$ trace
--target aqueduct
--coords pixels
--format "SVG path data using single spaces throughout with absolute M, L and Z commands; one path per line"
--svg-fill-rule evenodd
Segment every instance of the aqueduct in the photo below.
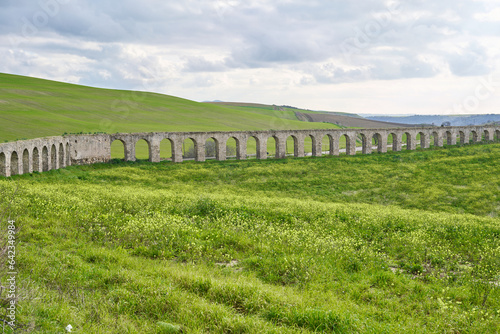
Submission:
M 274 139 L 275 145 L 275 158 L 283 158 L 287 156 L 287 138 L 293 138 L 293 156 L 302 157 L 306 156 L 304 146 L 307 139 L 311 144 L 311 156 L 319 156 L 324 155 L 323 142 L 327 142 L 326 155 L 340 155 L 340 142 L 345 143 L 345 151 L 348 156 L 356 154 L 358 143 L 363 154 L 370 154 L 374 149 L 379 152 L 387 152 L 389 139 L 389 148 L 395 151 L 400 151 L 404 148 L 410 150 L 416 149 L 418 145 L 422 148 L 428 148 L 432 145 L 438 146 L 462 144 L 474 142 L 500 140 L 500 126 L 486 126 L 401 128 L 385 129 L 343 129 L 252 131 L 220 132 L 170 132 L 67 135 L 4 143 L 0 144 L 0 175 L 8 177 L 12 175 L 47 171 L 73 165 L 107 162 L 111 161 L 111 144 L 116 141 L 123 143 L 125 161 L 136 161 L 135 147 L 138 141 L 145 140 L 149 149 L 149 161 L 160 162 L 160 143 L 164 140 L 168 140 L 171 147 L 171 161 L 181 163 L 184 159 L 182 147 L 185 140 L 190 139 L 194 146 L 194 157 L 196 161 L 206 161 L 205 148 L 208 139 L 215 141 L 215 159 L 226 160 L 226 143 L 232 139 L 236 144 L 236 158 L 242 160 L 247 158 L 247 144 L 249 140 L 255 140 L 256 159 L 264 159 L 268 157 L 267 148 L 268 140 Z

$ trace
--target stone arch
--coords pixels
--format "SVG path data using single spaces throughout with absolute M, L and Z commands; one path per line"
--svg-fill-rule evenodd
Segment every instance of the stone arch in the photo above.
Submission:
M 182 144 L 183 160 L 194 160 L 198 159 L 197 153 L 198 151 L 198 143 L 195 138 L 189 137 L 185 138 Z
M 377 151 L 380 153 L 384 152 L 384 143 L 382 135 L 379 133 L 374 133 L 371 139 L 371 142 L 377 146 Z
M 333 136 L 329 134 L 326 134 L 322 139 L 322 155 L 324 151 L 325 152 L 329 152 L 326 154 L 333 155 L 335 154 L 335 140 Z
M 6 170 L 6 157 L 4 152 L 0 152 L 0 174 L 1 176 L 5 176 L 7 175 Z
M 414 149 L 414 144 L 413 139 L 411 133 L 407 132 L 406 131 L 403 135 L 404 138 L 405 136 L 406 142 L 406 148 L 407 150 L 411 150 Z M 403 141 L 404 143 L 404 139 L 402 139 Z
M 347 134 L 343 134 L 340 138 L 342 139 L 340 140 L 345 140 L 345 153 L 346 155 L 350 155 L 352 154 L 352 150 L 351 137 Z M 355 155 L 355 150 L 354 152 Z M 355 149 L 355 147 L 353 148 Z
M 11 153 L 10 166 L 11 168 L 10 175 L 18 175 L 20 171 L 19 170 L 19 160 L 18 155 L 16 151 L 14 151 Z
M 359 136 L 361 138 L 362 148 L 362 153 L 365 154 L 370 154 L 372 151 L 372 137 L 364 134 L 365 133 L 360 133 Z M 348 150 L 347 149 L 347 138 L 346 141 L 346 154 Z
M 417 134 L 417 138 L 418 136 L 420 140 L 420 147 L 421 149 L 426 148 L 427 136 L 424 132 L 420 132 Z M 418 142 L 418 137 L 417 140 Z
M 151 143 L 146 139 L 145 138 L 141 138 L 136 141 L 134 145 L 135 151 L 135 160 L 147 160 L 152 161 L 151 147 Z
M 160 161 L 173 160 L 174 143 L 172 139 L 168 138 L 164 138 L 160 143 Z
M 22 169 L 21 174 L 31 173 L 30 172 L 29 154 L 28 148 L 23 151 L 22 162 Z
M 311 149 L 311 153 L 310 155 L 314 157 L 317 156 L 321 156 L 321 147 L 322 146 L 318 147 L 318 141 L 315 135 L 313 134 L 309 134 L 309 135 L 305 137 L 304 144 L 304 150 L 305 152 L 306 145 L 310 145 Z
M 392 151 L 400 151 L 400 150 L 397 133 L 392 132 L 388 134 L 387 140 L 387 144 L 391 144 L 390 148 L 391 146 Z
M 124 162 L 126 155 L 126 143 L 121 139 L 116 139 L 112 141 L 110 146 L 111 150 L 111 159 L 116 159 L 123 160 Z
M 43 146 L 42 153 L 42 170 L 43 172 L 48 171 L 50 167 L 49 164 L 49 155 L 48 148 L 47 146 Z
M 36 146 L 33 150 L 32 157 L 32 164 L 33 162 L 32 168 L 33 172 L 39 172 L 40 170 L 40 158 L 39 151 L 37 147 Z
M 478 140 L 478 135 L 477 131 L 473 130 L 472 130 L 469 135 L 469 142 L 470 144 L 472 140 L 472 143 L 476 143 Z
M 51 147 L 51 163 L 50 170 L 57 169 L 57 152 L 55 144 L 54 143 Z
M 241 159 L 240 140 L 237 138 L 233 136 L 233 137 L 228 138 L 225 145 L 226 154 L 226 158 L 232 158 Z
M 486 141 L 484 142 L 490 141 L 490 133 L 486 128 L 483 132 L 482 139 L 482 141 Z
M 295 135 L 291 135 L 286 138 L 285 145 L 286 155 L 293 155 L 294 157 L 298 157 L 299 155 L 299 146 L 298 139 Z M 291 149 L 290 150 L 290 145 L 293 148 Z
M 210 137 L 208 138 L 207 138 L 204 144 L 205 158 L 208 159 L 216 159 L 219 155 L 219 141 L 214 137 Z
M 64 151 L 64 147 L 62 143 L 60 143 L 59 146 L 59 168 L 64 168 L 65 166 Z
M 464 131 L 459 131 L 458 135 L 459 139 L 460 145 L 464 145 L 466 142 L 466 136 Z
M 432 140 L 429 142 L 433 144 L 432 145 L 437 147 L 440 146 L 439 143 L 439 135 L 437 131 L 433 131 L 431 134 Z
M 250 136 L 246 141 L 245 146 L 246 144 L 246 155 L 247 159 L 252 158 L 258 158 L 260 155 L 260 141 L 258 137 L 254 136 Z
M 266 140 L 267 156 L 270 157 L 275 158 L 279 158 L 279 138 L 280 137 L 272 135 L 274 136 L 269 136 Z M 272 143 L 274 140 L 274 146 L 273 143 Z

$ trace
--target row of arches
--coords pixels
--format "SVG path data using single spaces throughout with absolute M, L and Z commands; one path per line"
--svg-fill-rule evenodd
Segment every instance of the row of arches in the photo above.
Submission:
M 500 140 L 500 129 L 492 133 L 488 130 L 480 131 L 450 131 L 441 132 L 436 131 L 404 132 L 361 132 L 357 134 L 344 134 L 338 137 L 328 134 L 321 136 L 311 134 L 302 138 L 292 134 L 285 137 L 276 135 L 271 135 L 265 138 L 260 138 L 256 136 L 249 136 L 245 139 L 234 137 L 230 137 L 225 140 L 212 137 L 202 140 L 192 137 L 183 138 L 178 156 L 182 157 L 180 161 L 189 160 L 202 161 L 206 159 L 227 160 L 225 159 L 279 158 L 290 156 L 296 157 L 346 154 L 351 155 L 359 151 L 366 155 L 375 152 L 399 151 L 405 149 L 412 150 L 420 148 L 439 147 L 446 145 L 462 145 L 481 141 Z M 148 159 L 154 161 L 151 142 L 144 138 L 137 140 L 133 151 L 136 155 L 127 157 L 127 143 L 120 139 L 115 139 L 111 145 L 111 159 L 138 160 Z M 175 160 L 176 139 L 166 138 L 159 143 L 158 161 L 167 160 Z
M 69 144 L 64 145 L 63 143 L 55 143 L 51 145 L 44 145 L 40 147 L 27 148 L 14 150 L 10 152 L 0 152 L 0 175 L 7 176 L 37 172 L 42 172 L 65 167 L 70 165 L 69 150 Z
M 485 127 L 477 126 L 463 127 L 378 129 L 308 130 L 259 131 L 249 132 L 175 132 L 120 134 L 73 135 L 61 137 L 53 137 L 0 144 L 0 175 L 6 176 L 36 172 L 41 172 L 65 167 L 71 164 L 89 164 L 108 161 L 112 158 L 116 158 L 131 161 L 139 159 L 148 159 L 154 162 L 169 160 L 176 162 L 192 159 L 199 161 L 210 159 L 224 160 L 229 159 L 258 159 L 312 156 L 348 154 L 353 155 L 360 150 L 364 155 L 374 152 L 399 151 L 404 149 L 411 150 L 434 146 L 459 145 L 484 141 L 500 140 L 500 127 L 496 126 Z

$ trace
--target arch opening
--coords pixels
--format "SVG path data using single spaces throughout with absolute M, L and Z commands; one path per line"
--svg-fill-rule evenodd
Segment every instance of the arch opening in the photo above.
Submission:
M 388 150 L 397 151 L 398 151 L 398 138 L 396 134 L 395 133 L 391 133 L 388 135 L 387 142 Z
M 488 142 L 490 137 L 490 132 L 488 130 L 484 130 L 483 134 L 482 135 L 482 141 L 484 142 Z
M 322 138 L 322 155 L 334 155 L 334 139 L 329 133 Z
M 51 164 L 50 169 L 57 169 L 57 153 L 56 146 L 53 144 L 51 148 Z
M 384 151 L 383 149 L 384 143 L 382 137 L 383 136 L 379 133 L 375 133 L 372 138 L 371 141 L 371 142 L 374 148 L 375 146 L 378 152 L 380 153 Z
M 218 156 L 219 150 L 218 146 L 218 142 L 215 138 L 211 137 L 212 138 L 208 138 L 205 142 L 205 158 L 208 159 L 214 159 Z
M 346 134 L 345 134 L 340 137 L 340 148 L 341 146 L 340 154 L 344 154 L 349 155 L 351 154 L 351 141 L 350 137 Z
M 33 172 L 39 172 L 40 170 L 40 165 L 39 167 L 40 159 L 38 148 L 34 147 L 32 156 L 33 154 L 32 160 L 33 158 L 33 164 L 32 168 Z
M 291 156 L 298 157 L 298 139 L 293 135 L 291 135 L 287 137 L 285 144 L 286 156 Z
M 6 158 L 5 153 L 1 152 L 0 155 L 0 175 L 2 176 L 6 176 Z
M 30 173 L 29 172 L 29 166 L 30 168 L 29 159 L 29 153 L 28 149 L 26 149 L 23 151 L 22 164 L 22 174 Z
M 304 152 L 305 156 L 313 156 L 314 149 L 315 143 L 315 138 L 311 135 L 309 135 L 304 138 Z
M 240 156 L 240 148 L 239 141 L 238 139 L 234 137 L 230 137 L 226 142 L 226 147 L 225 145 L 226 153 L 226 159 L 238 159 Z
M 437 147 L 439 146 L 439 134 L 436 132 L 432 132 L 430 139 L 430 145 Z
M 11 169 L 10 174 L 13 175 L 18 175 L 19 173 L 19 160 L 18 155 L 16 151 L 13 151 L 11 155 L 11 166 L 10 164 Z
M 267 138 L 267 157 L 270 158 L 276 158 L 280 157 L 278 155 L 279 150 L 278 145 L 278 141 L 277 137 L 273 136 Z
M 473 130 L 473 131 L 470 132 L 469 139 L 469 143 L 472 144 L 477 142 L 478 140 L 478 136 L 477 132 Z
M 495 133 L 497 142 L 498 141 L 500 141 L 500 130 L 496 130 Z
M 183 155 L 182 153 L 183 159 L 184 160 L 194 160 L 196 157 L 198 145 L 196 141 L 192 138 L 186 138 L 183 142 L 182 149 Z
M 125 160 L 125 143 L 120 139 L 115 139 L 111 144 L 111 159 L 124 160 Z
M 464 145 L 466 143 L 466 139 L 465 132 L 461 131 L 460 130 L 457 136 L 458 141 L 459 140 L 460 145 Z
M 418 144 L 421 149 L 426 147 L 426 134 L 422 133 L 424 132 L 419 132 L 416 139 Z
M 139 139 L 135 144 L 135 159 L 138 160 L 151 160 L 151 156 L 150 143 L 145 139 Z
M 172 147 L 174 145 L 171 139 L 168 138 L 164 139 L 160 142 L 160 161 L 172 161 L 173 153 Z
M 407 150 L 411 150 L 412 148 L 412 138 L 410 133 L 406 132 L 403 134 L 402 141 L 406 147 Z
M 250 137 L 249 137 L 246 143 L 246 151 L 247 159 L 256 159 L 259 151 L 259 145 L 260 143 L 257 137 L 252 136 Z
M 49 156 L 48 149 L 45 145 L 42 150 L 42 171 L 44 172 L 49 170 Z

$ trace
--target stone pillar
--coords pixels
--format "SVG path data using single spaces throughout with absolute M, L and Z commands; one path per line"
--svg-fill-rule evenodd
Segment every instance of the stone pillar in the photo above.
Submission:
M 407 149 L 410 150 L 415 150 L 416 148 L 416 135 L 414 135 L 411 133 L 407 133 Z
M 443 134 L 440 132 L 436 134 L 438 135 L 434 137 L 434 145 L 439 147 L 443 147 L 444 141 Z M 437 141 L 436 139 L 437 137 Z
M 206 160 L 205 157 L 205 150 L 206 140 L 203 138 L 193 138 L 195 143 L 195 161 L 199 162 L 203 162 Z
M 322 155 L 322 137 L 318 139 L 316 136 L 312 136 L 313 140 L 312 151 L 313 151 L 312 154 L 314 157 L 321 157 Z
M 363 138 L 362 145 L 362 154 L 371 154 L 372 152 L 372 141 L 373 135 L 372 133 L 368 133 L 366 134 L 362 134 L 362 140 Z M 346 154 L 348 154 L 347 151 Z
M 392 150 L 396 152 L 398 152 L 402 150 L 402 134 L 400 133 L 392 133 L 391 132 L 393 141 L 392 144 Z
M 331 149 L 330 147 L 331 153 L 332 155 L 339 156 L 340 152 L 339 144 L 340 138 L 339 136 L 335 137 L 332 137 L 331 142 Z
M 236 151 L 237 159 L 240 160 L 246 160 L 247 156 L 247 144 L 248 138 L 244 139 L 240 138 L 237 138 L 237 146 Z
M 131 138 L 125 138 L 127 139 L 122 139 L 122 140 L 124 144 L 125 155 L 124 158 L 125 161 L 136 161 L 135 152 L 135 143 L 133 139 Z
M 32 149 L 30 155 L 30 150 L 28 150 L 28 165 L 27 167 L 28 173 L 33 173 L 33 158 Z M 24 150 L 23 152 L 23 173 L 26 169 L 24 165 Z
M 294 148 L 294 155 L 297 157 L 304 157 L 305 155 L 305 147 L 304 149 L 305 143 L 305 137 L 300 134 L 296 134 L 296 138 L 297 138 L 295 147 Z
M 348 140 L 350 144 L 348 145 L 346 145 L 346 154 L 349 155 L 355 155 L 356 153 L 356 136 L 354 135 L 352 135 L 348 137 Z M 347 144 L 347 142 L 345 143 Z
M 457 143 L 457 133 L 455 132 L 451 132 L 451 136 L 449 141 L 447 140 L 448 145 L 456 145 Z
M 430 147 L 430 134 L 421 133 L 421 148 L 426 149 Z M 423 135 L 423 139 L 422 141 L 422 137 Z
M 154 162 L 160 162 L 160 141 L 157 139 L 150 139 L 149 144 L 149 161 Z
M 5 171 L 5 175 L 6 177 L 10 177 L 11 175 L 11 153 L 4 152 L 5 156 L 5 167 L 4 165 Z
M 216 155 L 216 160 L 221 161 L 227 160 L 226 159 L 226 150 L 227 138 L 218 138 L 215 140 L 216 148 L 217 146 Z
M 280 159 L 282 159 L 286 157 L 286 136 L 280 135 L 276 135 L 275 138 L 277 146 L 276 151 L 276 157 Z
M 171 138 L 172 161 L 172 162 L 177 163 L 183 162 L 182 151 L 182 147 L 183 141 L 179 138 Z
M 254 137 L 258 139 L 256 143 L 256 151 L 257 159 L 263 160 L 267 159 L 267 138 L 264 138 L 262 136 L 256 137 Z

